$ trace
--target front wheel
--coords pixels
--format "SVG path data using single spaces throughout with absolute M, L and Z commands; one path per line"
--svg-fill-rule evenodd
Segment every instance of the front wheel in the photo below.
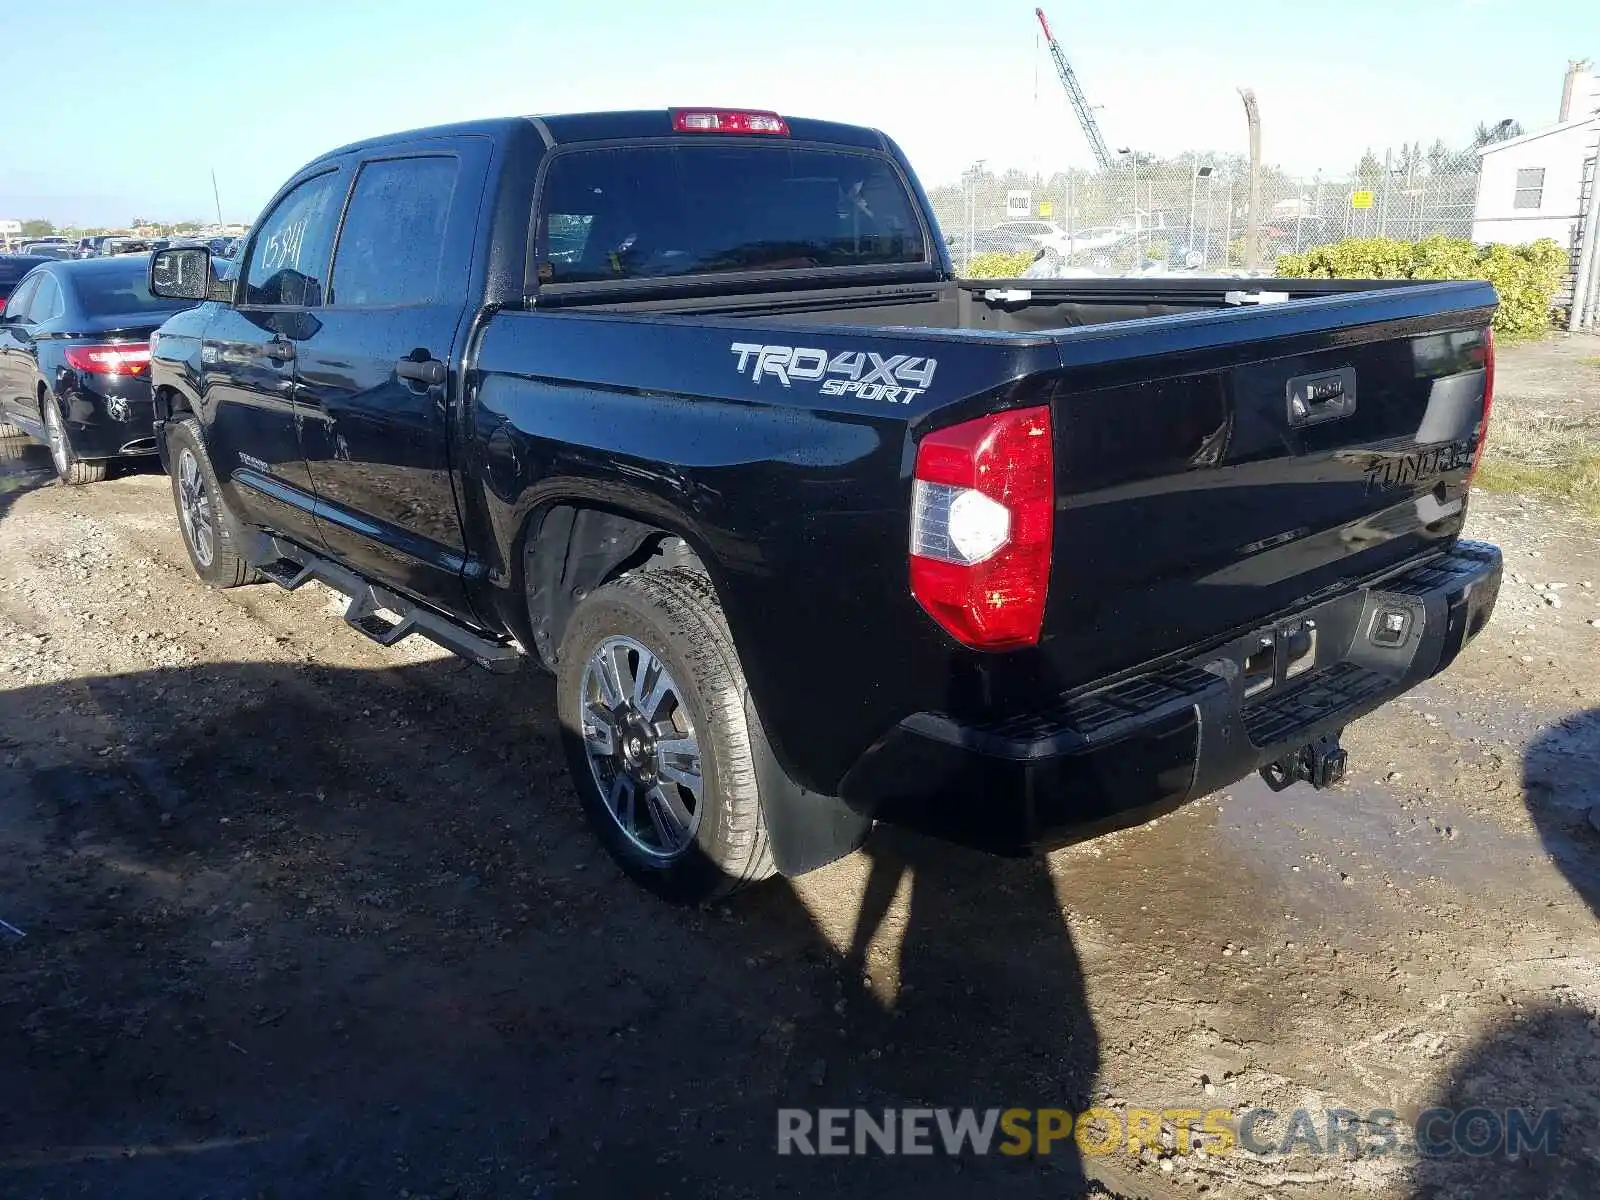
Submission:
M 73 446 L 57 401 L 54 396 L 46 394 L 41 397 L 41 414 L 53 465 L 59 477 L 68 484 L 76 486 L 101 482 L 106 478 L 108 463 L 104 460 L 87 461 L 79 459 Z
M 168 426 L 172 490 L 184 542 L 196 574 L 212 588 L 233 588 L 250 581 L 253 571 L 236 549 L 235 522 L 227 509 L 195 421 L 191 417 Z
M 635 571 L 595 591 L 575 610 L 561 644 L 557 668 L 558 708 L 573 781 L 589 821 L 612 856 L 630 876 L 665 899 L 693 903 L 725 895 L 774 873 L 757 787 L 746 712 L 744 677 L 710 582 L 689 569 Z

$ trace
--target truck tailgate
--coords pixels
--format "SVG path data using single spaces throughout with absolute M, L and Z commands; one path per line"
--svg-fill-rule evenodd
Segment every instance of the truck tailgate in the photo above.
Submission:
M 1445 547 L 1461 530 L 1468 484 L 1492 389 L 1492 345 L 1488 329 L 1497 297 L 1486 283 L 1444 283 L 1090 327 L 1059 334 L 1063 373 L 1051 401 L 1057 485 L 1053 564 L 1041 648 L 1067 686 L 1114 674 L 1170 652 L 1236 633 Z

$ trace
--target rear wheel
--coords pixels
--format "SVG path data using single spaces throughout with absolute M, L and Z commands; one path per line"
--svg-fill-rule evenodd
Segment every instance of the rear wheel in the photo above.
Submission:
M 573 779 L 588 819 L 608 851 L 631 877 L 666 899 L 690 903 L 722 896 L 774 873 L 760 804 L 745 709 L 746 688 L 739 663 L 709 581 L 687 569 L 635 571 L 597 590 L 577 607 L 563 639 L 557 665 L 558 706 Z
M 0 422 L 0 438 L 6 438 L 21 437 L 26 435 L 26 431 L 17 425 Z
M 188 418 L 168 426 L 169 451 L 174 501 L 187 550 L 196 574 L 209 585 L 218 588 L 236 587 L 250 581 L 254 572 L 238 552 L 237 524 L 225 503 L 194 419 Z
M 79 459 L 73 447 L 57 401 L 54 396 L 46 393 L 41 396 L 41 413 L 53 465 L 59 477 L 70 485 L 82 485 L 100 482 L 106 477 L 108 465 L 105 460 L 86 461 Z

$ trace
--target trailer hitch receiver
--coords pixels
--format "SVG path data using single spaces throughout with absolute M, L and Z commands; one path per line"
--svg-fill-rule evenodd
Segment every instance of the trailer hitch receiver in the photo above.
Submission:
M 1321 737 L 1281 758 L 1260 768 L 1259 774 L 1268 787 L 1276 792 L 1284 790 L 1297 782 L 1308 782 L 1318 790 L 1336 785 L 1343 779 L 1347 766 L 1347 753 L 1340 745 L 1341 730 Z

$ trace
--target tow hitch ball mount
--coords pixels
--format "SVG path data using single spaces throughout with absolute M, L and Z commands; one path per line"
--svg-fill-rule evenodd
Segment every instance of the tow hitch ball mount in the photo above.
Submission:
M 1309 782 L 1314 788 L 1321 789 L 1337 785 L 1345 775 L 1347 764 L 1347 753 L 1340 745 L 1340 731 L 1325 735 L 1279 759 L 1260 768 L 1259 774 L 1268 787 L 1276 792 L 1284 790 L 1297 782 Z

